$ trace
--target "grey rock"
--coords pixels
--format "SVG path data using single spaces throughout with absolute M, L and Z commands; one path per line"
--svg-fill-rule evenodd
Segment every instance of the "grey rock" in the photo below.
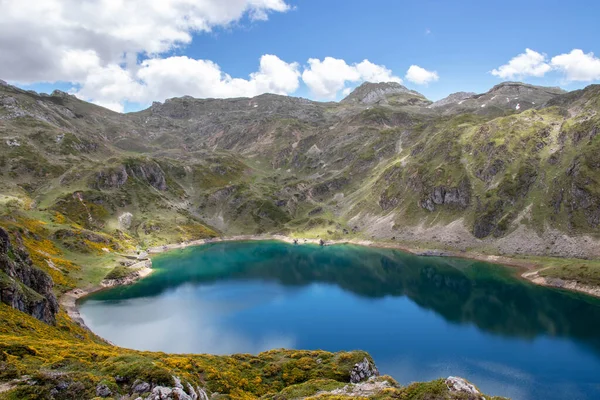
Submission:
M 18 100 L 11 96 L 8 96 L 0 98 L 0 105 L 11 108 L 12 107 L 17 106 L 18 102 L 16 101 Z
M 485 399 L 481 393 L 474 385 L 462 378 L 450 376 L 446 380 L 445 382 L 448 388 L 451 393 L 459 393 L 467 396 L 468 399 Z
M 361 362 L 355 364 L 353 368 L 350 373 L 350 383 L 358 383 L 363 381 L 373 376 L 379 376 L 379 372 L 375 365 L 373 364 L 365 357 Z
M 149 383 L 141 381 L 141 382 L 136 381 L 133 385 L 133 393 L 140 393 L 138 394 L 150 392 L 151 388 L 151 386 Z
M 175 383 L 175 388 L 178 388 L 183 390 L 183 386 L 180 379 L 178 377 L 174 376 L 173 375 L 174 385 Z
M 131 226 L 133 215 L 129 212 L 125 212 L 118 217 L 119 224 L 122 229 L 129 229 Z
M 184 386 L 179 378 L 173 375 L 174 387 L 171 388 L 162 386 L 154 387 L 147 399 L 151 400 L 208 400 L 208 396 L 204 390 L 200 388 L 194 390 L 193 386 L 187 383 L 187 393 Z
M 96 395 L 99 397 L 104 397 L 102 398 L 108 397 L 112 395 L 112 392 L 109 387 L 105 384 L 99 384 L 96 388 Z
M 457 187 L 448 187 L 442 186 L 434 187 L 432 191 L 420 202 L 421 207 L 429 211 L 435 211 L 436 205 L 443 205 L 456 207 L 464 209 L 470 205 L 471 199 L 471 189 L 469 181 L 467 179 L 463 179 Z
M 174 391 L 170 388 L 161 386 L 158 386 L 153 389 L 151 393 L 148 397 L 148 400 L 171 400 L 173 399 L 172 395 Z
M 0 228 L 0 271 L 8 277 L 0 282 L 0 301 L 12 307 L 28 314 L 44 322 L 51 324 L 55 324 L 55 316 L 59 308 L 57 300 L 53 292 L 53 281 L 47 273 L 34 266 L 26 250 L 20 245 L 13 245 L 8 234 L 4 229 Z M 20 240 L 18 232 L 15 237 Z
M 118 167 L 101 171 L 96 174 L 95 182 L 97 187 L 101 189 L 117 189 L 121 187 L 126 183 L 128 178 L 128 174 L 124 166 L 118 166 Z
M 159 164 L 153 161 L 145 161 L 136 163 L 127 167 L 127 173 L 131 176 L 147 183 L 156 189 L 162 191 L 166 191 L 167 187 L 165 174 L 159 165 Z

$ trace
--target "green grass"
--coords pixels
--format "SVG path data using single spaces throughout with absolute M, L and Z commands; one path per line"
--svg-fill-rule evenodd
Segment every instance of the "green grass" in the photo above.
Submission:
M 112 280 L 116 280 L 126 278 L 136 271 L 137 270 L 124 266 L 118 266 L 114 268 L 105 276 L 105 279 Z
M 549 278 L 557 278 L 565 280 L 575 281 L 582 284 L 594 286 L 600 286 L 600 262 L 596 261 L 587 263 L 577 260 L 569 261 L 565 260 L 560 263 L 564 265 L 549 266 L 549 268 L 541 270 L 539 275 Z

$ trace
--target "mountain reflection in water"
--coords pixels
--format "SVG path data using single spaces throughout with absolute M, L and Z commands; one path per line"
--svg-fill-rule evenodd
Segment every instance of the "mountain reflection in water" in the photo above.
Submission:
M 517 278 L 517 270 L 480 262 L 448 258 L 420 257 L 393 250 L 344 245 L 322 247 L 310 245 L 291 245 L 279 242 L 229 242 L 218 243 L 161 254 L 153 260 L 155 273 L 131 286 L 115 288 L 94 294 L 83 301 L 81 307 L 82 316 L 91 329 L 119 345 L 142 349 L 185 353 L 204 352 L 220 354 L 238 352 L 258 352 L 277 347 L 336 350 L 362 349 L 371 353 L 381 370 L 404 383 L 450 375 L 461 375 L 473 381 L 486 392 L 518 399 L 600 399 L 600 301 L 583 295 L 537 286 Z

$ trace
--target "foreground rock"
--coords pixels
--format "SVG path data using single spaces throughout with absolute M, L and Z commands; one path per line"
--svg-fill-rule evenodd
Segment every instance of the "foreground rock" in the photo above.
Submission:
M 4 229 L 0 228 L 0 301 L 18 310 L 26 313 L 44 322 L 51 324 L 55 324 L 55 316 L 58 311 L 58 303 L 53 291 L 53 281 L 48 274 L 34 266 L 26 250 L 21 246 L 13 245 L 8 234 Z
M 350 374 L 350 383 L 358 383 L 375 376 L 379 376 L 379 372 L 376 366 L 372 363 L 365 357 L 364 360 L 354 365 L 354 366 Z
M 180 379 L 176 377 L 173 377 L 174 383 L 174 387 L 157 386 L 153 388 L 150 394 L 147 398 L 149 400 L 208 400 L 208 397 L 205 391 L 200 387 L 195 388 L 190 384 L 188 382 L 185 388 Z
M 445 382 L 448 388 L 451 393 L 462 394 L 466 395 L 470 399 L 485 399 L 481 393 L 474 385 L 462 378 L 450 376 L 446 380 Z

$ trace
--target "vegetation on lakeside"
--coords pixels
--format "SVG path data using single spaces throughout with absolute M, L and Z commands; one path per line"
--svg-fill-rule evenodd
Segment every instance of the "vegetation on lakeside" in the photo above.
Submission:
M 241 354 L 231 356 L 170 354 L 129 350 L 113 346 L 75 324 L 62 311 L 58 316 L 56 326 L 47 325 L 25 314 L 0 303 L 0 374 L 0 381 L 10 382 L 11 390 L 0 394 L 0 398 L 7 400 L 36 399 L 76 399 L 95 398 L 97 385 L 107 385 L 113 396 L 131 394 L 134 383 L 146 382 L 152 385 L 173 386 L 173 376 L 180 378 L 184 383 L 205 389 L 209 396 L 215 392 L 217 398 L 248 399 L 264 397 L 278 400 L 317 395 L 321 392 L 334 390 L 349 384 L 351 367 L 365 358 L 372 360 L 368 354 L 360 351 L 332 353 L 323 351 L 271 350 L 257 355 Z M 392 386 L 376 394 L 374 398 L 419 399 L 459 399 L 468 398 L 449 391 L 443 380 L 400 387 L 393 379 L 386 377 Z
M 130 271 L 119 265 L 121 253 L 136 253 L 149 247 L 226 235 L 268 233 L 327 239 L 374 239 L 407 246 L 515 256 L 542 269 L 542 276 L 574 280 L 585 284 L 600 285 L 600 261 L 583 259 L 596 251 L 600 214 L 600 85 L 569 93 L 527 85 L 505 84 L 467 100 L 468 108 L 460 103 L 437 109 L 421 95 L 396 87 L 397 93 L 379 99 L 377 104 L 361 104 L 360 97 L 372 94 L 370 83 L 356 91 L 353 102 L 321 103 L 269 95 L 253 99 L 253 108 L 244 101 L 175 99 L 134 114 L 120 115 L 64 94 L 44 96 L 5 85 L 0 90 L 10 106 L 0 106 L 0 225 L 10 233 L 13 242 L 27 251 L 34 266 L 51 276 L 57 296 L 70 290 L 95 286 L 106 278 L 117 279 Z M 30 375 L 8 394 L 9 398 L 48 397 L 65 380 L 67 388 L 54 394 L 59 398 L 93 397 L 95 385 L 103 383 L 116 393 L 126 392 L 134 375 L 156 384 L 172 383 L 171 375 L 233 397 L 319 395 L 320 387 L 337 388 L 360 353 L 289 352 L 275 351 L 256 356 L 178 356 L 114 348 L 76 325 L 61 311 L 56 326 L 47 326 L 2 304 L 0 335 L 0 380 L 8 381 Z M 385 395 L 402 399 L 448 396 L 441 381 L 390 389 Z M 0 283 L 8 287 L 14 282 L 2 272 Z M 481 105 L 500 97 L 503 104 Z M 531 239 L 539 239 L 534 246 L 524 247 Z

